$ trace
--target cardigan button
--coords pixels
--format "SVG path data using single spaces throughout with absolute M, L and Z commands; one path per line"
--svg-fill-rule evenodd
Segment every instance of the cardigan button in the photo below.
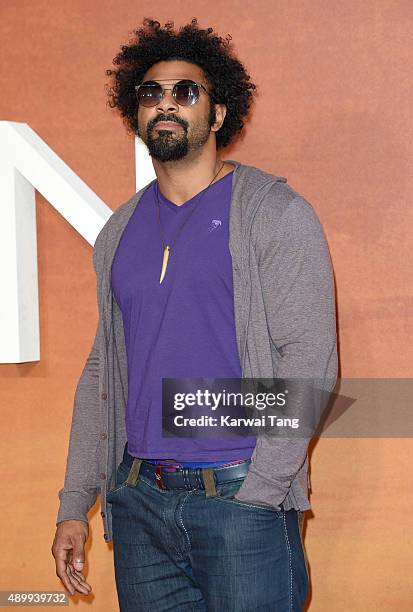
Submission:
M 100 437 L 102 440 L 106 440 L 108 436 L 107 435 L 106 433 L 101 433 Z
M 107 398 L 107 393 L 102 393 L 101 396 L 102 399 L 106 400 Z
M 101 479 L 104 480 L 106 479 L 106 475 L 105 473 L 101 473 L 100 476 Z

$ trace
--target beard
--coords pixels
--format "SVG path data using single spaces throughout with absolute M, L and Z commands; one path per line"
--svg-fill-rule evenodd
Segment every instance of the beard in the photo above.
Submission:
M 165 129 L 155 130 L 153 122 L 148 122 L 146 133 L 146 139 L 140 128 L 136 134 L 141 138 L 147 147 L 150 156 L 160 162 L 177 161 L 186 157 L 190 151 L 194 151 L 203 147 L 209 138 L 211 127 L 216 120 L 214 107 L 210 104 L 210 110 L 207 120 L 199 120 L 191 125 L 191 135 L 188 139 L 188 126 L 179 120 L 168 118 L 172 121 L 176 121 L 182 128 L 175 131 Z

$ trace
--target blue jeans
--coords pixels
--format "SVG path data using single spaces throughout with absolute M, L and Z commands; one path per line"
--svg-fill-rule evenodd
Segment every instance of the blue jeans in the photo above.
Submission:
M 203 489 L 181 490 L 162 490 L 141 474 L 135 487 L 125 483 L 130 469 L 122 462 L 118 468 L 116 486 L 109 494 L 108 501 L 112 505 L 115 578 L 120 608 L 120 612 L 192 611 L 197 612 L 302 612 L 308 589 L 308 577 L 306 559 L 299 527 L 299 514 L 296 510 L 278 511 L 266 505 L 254 505 L 232 499 L 242 484 L 243 478 L 216 486 L 217 496 L 206 496 Z

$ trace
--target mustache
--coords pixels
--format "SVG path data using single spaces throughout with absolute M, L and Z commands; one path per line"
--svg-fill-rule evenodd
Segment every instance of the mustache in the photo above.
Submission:
M 153 129 L 158 123 L 163 122 L 171 122 L 176 123 L 184 128 L 186 128 L 186 125 L 185 125 L 179 121 L 178 121 L 174 118 L 170 118 L 164 117 L 166 118 L 157 118 L 152 124 L 151 129 Z

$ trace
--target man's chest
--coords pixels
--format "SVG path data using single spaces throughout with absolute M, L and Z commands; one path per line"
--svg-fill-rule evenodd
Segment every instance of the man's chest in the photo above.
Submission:
M 187 207 L 177 211 L 164 206 L 157 210 L 150 202 L 135 211 L 123 232 L 114 257 L 111 270 L 111 282 L 117 301 L 121 306 L 131 299 L 150 295 L 155 298 L 164 299 L 171 291 L 178 292 L 189 299 L 192 292 L 219 295 L 220 292 L 232 292 L 232 260 L 229 248 L 229 201 L 221 200 L 209 203 L 203 208 Z M 161 284 L 159 281 L 161 273 L 165 245 L 169 245 L 170 249 L 165 276 Z

